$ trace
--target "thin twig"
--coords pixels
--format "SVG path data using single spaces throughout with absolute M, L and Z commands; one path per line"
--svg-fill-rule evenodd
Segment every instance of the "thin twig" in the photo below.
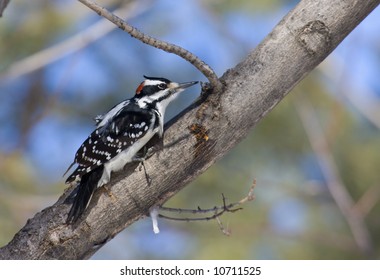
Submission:
M 220 219 L 221 218 L 217 217 L 215 218 L 218 224 L 220 229 L 224 235 L 229 236 L 231 235 L 231 231 L 227 228 L 227 230 L 223 225 L 223 224 Z
M 227 206 L 225 197 L 222 193 L 222 206 L 216 206 L 212 208 L 206 209 L 202 209 L 199 207 L 196 209 L 186 209 L 176 208 L 160 207 L 160 210 L 168 212 L 184 213 L 197 214 L 203 214 L 213 212 L 214 214 L 206 217 L 192 218 L 187 217 L 183 218 L 177 217 L 172 217 L 160 214 L 159 213 L 159 217 L 171 220 L 180 221 L 184 221 L 188 222 L 193 221 L 207 221 L 217 219 L 226 212 L 230 212 L 232 213 L 243 209 L 241 207 L 235 208 L 241 205 L 246 202 L 251 201 L 255 198 L 253 192 L 256 185 L 256 180 L 254 180 L 250 189 L 247 196 L 246 196 L 239 201 L 228 205 Z
M 87 0 L 77 0 L 82 3 L 88 7 L 93 10 L 101 16 L 107 19 L 116 25 L 121 29 L 125 31 L 135 38 L 143 42 L 144 43 L 165 51 L 169 53 L 173 53 L 181 57 L 195 66 L 198 70 L 202 72 L 209 81 L 212 86 L 217 93 L 222 89 L 222 85 L 217 76 L 211 67 L 195 55 L 187 50 L 177 45 L 168 43 L 164 41 L 157 39 L 143 33 L 120 18 L 106 9 L 91 1 Z
M 160 214 L 159 213 L 158 217 L 170 220 L 179 221 L 191 222 L 198 221 L 208 221 L 213 220 L 222 215 L 227 211 L 221 210 L 223 211 L 218 212 L 211 216 L 203 217 L 196 217 L 192 218 L 186 217 L 182 218 L 178 217 L 173 217 Z M 243 208 L 238 208 L 240 209 L 236 209 L 235 211 L 240 210 Z
M 354 202 L 352 198 L 343 183 L 339 175 L 338 169 L 333 158 L 328 146 L 327 140 L 325 136 L 322 128 L 317 118 L 312 105 L 303 98 L 299 96 L 296 100 L 296 108 L 304 127 L 307 136 L 309 140 L 327 184 L 329 190 L 339 209 L 345 218 L 350 228 L 356 243 L 360 250 L 365 253 L 371 253 L 372 249 L 372 241 L 367 227 L 361 214 L 354 207 Z

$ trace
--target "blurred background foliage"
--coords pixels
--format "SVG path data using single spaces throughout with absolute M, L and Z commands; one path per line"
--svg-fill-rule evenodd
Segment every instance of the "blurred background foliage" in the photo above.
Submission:
M 377 9 L 363 21 L 327 59 L 305 79 L 237 146 L 220 161 L 168 202 L 166 206 L 186 208 L 206 208 L 221 204 L 221 193 L 232 203 L 247 195 L 251 182 L 256 178 L 255 200 L 244 205 L 243 210 L 222 216 L 223 225 L 231 231 L 230 237 L 223 235 L 216 221 L 187 223 L 160 220 L 161 234 L 153 235 L 150 219 L 141 220 L 128 228 L 94 255 L 94 259 L 356 259 L 379 258 L 380 254 L 380 132 L 380 23 L 380 10 Z M 81 143 L 93 127 L 93 117 L 108 110 L 113 104 L 131 96 L 144 75 L 163 76 L 176 81 L 205 80 L 195 68 L 177 57 L 144 45 L 107 23 L 99 24 L 101 18 L 77 1 L 63 0 L 20 1 L 12 0 L 0 21 L 0 246 L 7 244 L 30 217 L 57 200 L 65 188 L 63 174 Z M 299 1 L 286 0 L 202 0 L 112 1 L 98 1 L 112 10 L 118 9 L 119 15 L 144 32 L 182 46 L 195 53 L 212 66 L 219 76 L 243 59 Z M 200 90 L 192 89 L 171 106 L 167 117 L 171 118 L 197 98 Z

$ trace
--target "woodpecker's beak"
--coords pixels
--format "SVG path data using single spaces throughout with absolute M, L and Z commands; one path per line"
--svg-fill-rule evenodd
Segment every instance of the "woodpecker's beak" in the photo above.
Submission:
M 193 81 L 191 82 L 178 83 L 172 82 L 170 83 L 169 88 L 170 88 L 177 91 L 180 90 L 182 90 L 198 83 L 198 81 Z

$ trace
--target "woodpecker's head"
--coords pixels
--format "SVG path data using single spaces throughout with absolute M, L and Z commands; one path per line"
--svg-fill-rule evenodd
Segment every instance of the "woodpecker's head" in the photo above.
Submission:
M 197 81 L 181 83 L 172 82 L 168 79 L 155 77 L 150 77 L 144 76 L 145 80 L 140 84 L 136 90 L 135 98 L 141 99 L 147 102 L 151 103 L 162 104 L 164 107 L 177 97 L 178 93 L 182 92 L 186 88 L 198 83 Z

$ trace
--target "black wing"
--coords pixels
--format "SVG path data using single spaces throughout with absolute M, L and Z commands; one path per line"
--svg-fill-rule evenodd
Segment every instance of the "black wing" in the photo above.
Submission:
M 142 109 L 134 103 L 130 103 L 120 111 L 106 124 L 94 130 L 86 140 L 85 140 L 76 153 L 74 162 L 78 164 L 77 169 L 67 178 L 66 183 L 69 183 L 98 167 L 110 160 L 122 151 L 128 148 L 141 138 L 148 132 L 150 125 L 154 126 L 158 126 L 158 118 L 150 111 Z

